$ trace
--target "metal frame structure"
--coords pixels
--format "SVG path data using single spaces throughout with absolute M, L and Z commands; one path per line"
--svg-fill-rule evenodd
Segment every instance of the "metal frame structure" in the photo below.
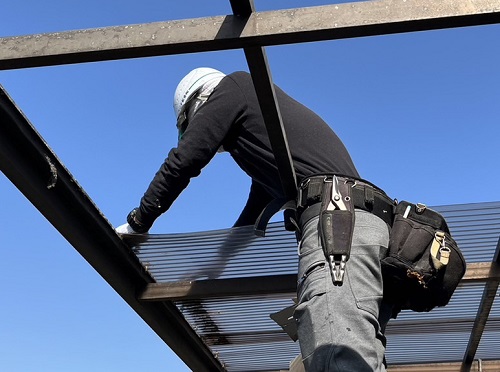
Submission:
M 195 282 L 179 282 L 153 283 L 146 285 L 137 298 L 146 301 L 169 301 L 214 298 L 233 297 L 255 295 L 284 294 L 293 295 L 296 291 L 296 285 L 297 279 L 296 275 L 290 274 L 284 274 L 280 275 L 273 275 L 250 278 L 199 280 Z M 494 287 L 494 282 L 500 280 L 500 267 L 492 263 L 474 263 L 468 264 L 466 274 L 462 280 L 462 284 L 477 282 L 482 282 L 491 283 Z M 495 294 L 491 295 L 493 288 L 488 290 L 488 299 L 493 299 Z M 489 302 L 483 306 L 492 306 Z
M 500 0 L 461 0 L 442 2 L 427 0 L 404 1 L 384 0 L 264 12 L 256 12 L 252 0 L 230 0 L 234 15 L 202 18 L 14 37 L 0 38 L 0 70 L 46 66 L 233 49 L 243 49 L 252 75 L 280 171 L 283 188 L 286 195 L 293 196 L 295 192 L 295 177 L 265 51 L 265 46 L 439 29 L 500 23 Z M 5 92 L 0 90 L 0 169 L 76 249 L 191 369 L 198 371 L 224 371 L 224 366 L 192 329 L 172 300 L 262 294 L 290 293 L 295 291 L 295 278 L 291 275 L 211 281 L 159 284 L 151 277 L 131 250 L 117 235 L 112 227 Z M 471 370 L 482 333 L 500 283 L 500 240 L 492 263 L 469 264 L 465 281 L 487 281 L 466 352 L 460 367 L 456 363 L 448 369 L 442 364 L 439 370 Z M 393 367 L 394 371 L 436 370 L 431 365 Z M 488 362 L 497 369 L 499 363 Z

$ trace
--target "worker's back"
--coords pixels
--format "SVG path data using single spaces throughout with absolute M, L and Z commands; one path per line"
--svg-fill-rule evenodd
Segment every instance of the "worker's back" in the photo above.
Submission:
M 264 122 L 261 113 L 251 76 L 245 72 L 236 72 L 224 78 L 217 87 L 207 103 L 198 111 L 205 118 L 213 115 L 220 120 L 232 121 L 230 133 L 224 142 L 224 149 L 230 152 L 237 163 L 255 180 L 268 187 L 268 191 L 275 197 L 280 196 L 281 190 L 280 180 Z M 327 124 L 316 114 L 306 107 L 289 96 L 279 88 L 275 87 L 277 97 L 296 173 L 298 180 L 310 175 L 320 173 L 334 173 L 359 178 L 358 173 L 343 143 Z

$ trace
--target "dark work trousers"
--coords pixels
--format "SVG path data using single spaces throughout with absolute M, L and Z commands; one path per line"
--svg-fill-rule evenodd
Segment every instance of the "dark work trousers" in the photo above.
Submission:
M 361 210 L 357 210 L 350 258 L 347 263 L 343 286 L 333 286 L 330 269 L 323 252 L 318 232 L 318 217 L 314 217 L 302 226 L 302 238 L 299 244 L 299 266 L 298 305 L 294 314 L 297 325 L 301 353 L 306 371 L 379 372 L 384 371 L 385 337 L 383 333 L 391 315 L 391 307 L 382 300 L 383 286 L 379 258 L 387 252 L 389 237 L 388 227 L 384 221 L 372 214 Z

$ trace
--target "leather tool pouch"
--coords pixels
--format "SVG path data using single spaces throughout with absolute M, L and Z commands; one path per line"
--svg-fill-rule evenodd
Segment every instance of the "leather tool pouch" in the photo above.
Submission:
M 322 246 L 325 256 L 330 265 L 334 285 L 342 285 L 345 266 L 350 254 L 353 235 L 355 218 L 354 207 L 351 195 L 351 184 L 339 182 L 339 190 L 343 200 L 342 201 L 346 208 L 345 210 L 339 209 L 327 209 L 331 201 L 333 181 L 325 181 L 323 185 L 322 200 L 319 218 L 319 224 L 318 228 Z
M 457 286 L 465 273 L 466 267 L 465 260 L 455 241 L 451 236 L 445 219 L 441 214 L 420 204 L 413 204 L 403 200 L 396 208 L 390 239 L 388 256 L 381 261 L 384 284 L 384 299 L 389 302 L 395 304 L 400 310 L 409 309 L 419 312 L 432 310 L 434 307 L 447 305 Z

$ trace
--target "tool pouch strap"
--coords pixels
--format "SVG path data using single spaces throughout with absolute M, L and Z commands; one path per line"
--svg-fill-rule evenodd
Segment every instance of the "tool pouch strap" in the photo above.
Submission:
M 295 224 L 296 200 L 290 200 L 287 198 L 279 198 L 271 201 L 264 209 L 258 217 L 255 223 L 254 228 L 254 235 L 261 237 L 265 237 L 265 232 L 269 221 L 273 215 L 282 210 L 286 211 L 285 222 L 285 226 L 286 230 L 291 231 L 295 231 L 297 228 Z

